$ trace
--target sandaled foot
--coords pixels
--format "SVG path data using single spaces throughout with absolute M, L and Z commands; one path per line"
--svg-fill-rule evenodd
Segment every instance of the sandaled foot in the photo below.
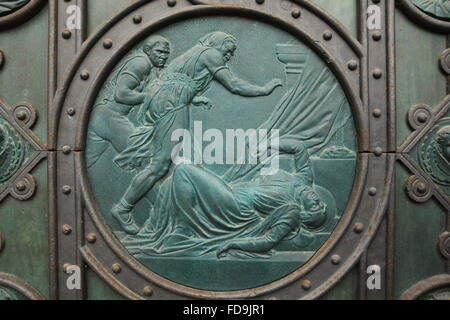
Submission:
M 134 235 L 138 234 L 140 230 L 139 229 L 136 225 L 133 218 L 131 214 L 131 212 L 121 209 L 119 205 L 114 207 L 111 211 L 112 216 L 113 216 L 127 234 Z

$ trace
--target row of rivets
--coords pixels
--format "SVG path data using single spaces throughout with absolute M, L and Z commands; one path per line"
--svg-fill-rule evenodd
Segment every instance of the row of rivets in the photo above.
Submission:
M 347 66 L 350 71 L 356 71 L 358 68 L 358 62 L 355 60 L 350 60 L 349 62 L 348 60 Z M 333 39 L 333 35 L 331 31 L 328 30 L 324 32 L 322 36 L 325 41 L 330 41 Z
M 122 271 L 123 270 L 121 264 L 117 263 L 115 263 L 111 266 L 111 270 L 116 274 L 120 274 Z M 86 237 L 87 242 L 88 242 L 92 244 L 96 243 L 97 239 L 97 235 L 94 233 L 89 233 Z M 152 287 L 151 286 L 147 286 L 143 288 L 143 294 L 148 297 L 152 296 L 154 291 Z
M 72 234 L 73 228 L 69 224 L 64 224 L 62 228 L 63 234 L 68 235 Z M 92 244 L 96 243 L 97 237 L 95 233 L 91 233 L 86 236 L 86 241 Z M 153 293 L 153 289 L 150 285 L 143 288 L 143 294 L 149 298 Z M 82 70 L 80 74 L 80 78 L 85 81 L 89 80 L 90 76 L 90 72 L 87 70 Z M 72 31 L 69 29 L 64 29 L 62 32 L 62 37 L 65 39 L 70 39 L 72 35 Z M 112 39 L 105 39 L 102 46 L 106 49 L 111 49 L 113 45 Z M 120 264 L 116 263 L 112 265 L 112 271 L 117 274 L 121 272 L 122 268 Z M 143 21 L 142 15 L 138 14 L 133 17 L 133 21 L 135 24 L 139 24 Z M 27 188 L 25 183 L 18 182 L 15 188 L 19 191 L 23 191 Z M 63 194 L 68 195 L 72 192 L 72 187 L 67 185 L 62 188 Z M 67 115 L 72 117 L 76 114 L 76 110 L 71 107 L 66 110 Z M 61 149 L 65 155 L 71 154 L 71 149 L 69 146 L 65 146 Z M 168 0 L 167 2 L 168 6 L 173 7 L 177 4 L 177 0 Z M 2 66 L 4 58 L 3 51 L 0 50 L 0 67 Z M 63 265 L 63 271 L 67 273 L 67 269 L 72 265 L 67 263 Z M 0 252 L 3 244 L 3 239 L 0 233 Z M 67 2 L 71 0 L 65 0 Z
M 382 70 L 378 68 L 377 68 L 375 69 L 374 69 L 372 74 L 374 78 L 378 80 L 382 78 L 383 74 Z M 372 34 L 372 39 L 377 42 L 379 42 L 382 38 L 382 33 L 379 31 L 374 31 Z M 380 118 L 382 115 L 382 110 L 376 107 L 373 111 L 373 116 L 376 118 Z M 383 152 L 383 151 L 380 147 L 376 147 L 374 151 L 374 154 L 378 157 L 382 156 Z M 380 0 L 373 0 L 372 2 L 376 4 L 380 4 Z
M 340 265 L 342 261 L 342 257 L 340 255 L 336 254 L 332 255 L 330 260 L 332 264 L 336 266 Z M 358 234 L 362 233 L 364 230 L 364 225 L 361 223 L 356 223 L 354 226 L 354 232 Z M 312 284 L 310 280 L 303 280 L 301 283 L 302 288 L 305 290 L 309 290 L 312 288 Z M 275 298 L 270 298 L 275 300 L 277 299 Z
M 72 226 L 68 224 L 64 224 L 62 227 L 62 233 L 67 236 L 71 234 L 73 230 Z M 64 29 L 62 32 L 62 38 L 67 40 L 71 38 L 72 36 L 72 31 L 69 29 Z M 66 185 L 62 187 L 62 193 L 65 195 L 69 195 L 73 189 L 69 186 Z M 67 155 L 71 152 L 71 148 L 65 145 L 62 149 L 63 153 Z M 69 116 L 71 116 L 75 115 L 75 109 L 72 108 L 68 108 L 66 112 Z M 67 273 L 67 269 L 72 266 L 71 264 L 67 263 L 63 265 L 63 272 Z M 65 2 L 69 2 L 71 0 L 65 0 Z
M 342 258 L 340 255 L 336 254 L 335 254 L 333 255 L 332 255 L 330 260 L 332 264 L 338 266 L 342 262 Z M 354 232 L 359 234 L 363 232 L 364 230 L 364 225 L 361 223 L 356 223 L 354 226 Z M 301 285 L 304 290 L 310 290 L 312 286 L 312 285 L 311 281 L 307 280 L 303 280 L 305 281 L 302 281 Z
M 69 29 L 64 29 L 62 32 L 62 37 L 67 40 L 68 39 L 70 39 L 72 35 L 72 31 Z M 74 116 L 75 114 L 75 109 L 71 108 L 68 108 L 67 110 L 67 114 L 70 116 Z M 70 2 L 70 0 L 63 0 L 66 2 Z

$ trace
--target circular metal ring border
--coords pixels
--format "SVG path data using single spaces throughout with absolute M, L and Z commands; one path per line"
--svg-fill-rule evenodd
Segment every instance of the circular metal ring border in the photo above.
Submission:
M 11 13 L 4 16 L 0 17 L 0 30 L 11 28 L 23 23 L 30 19 L 30 18 L 36 14 L 47 1 L 45 0 L 31 0 L 30 2 L 21 8 Z
M 443 275 L 439 275 L 429 278 L 418 283 L 404 292 L 400 298 L 400 300 L 416 300 L 425 294 L 429 293 L 431 291 L 437 290 L 445 288 L 450 288 L 450 274 L 445 274 Z
M 166 279 L 156 274 L 141 264 L 127 252 L 106 225 L 101 215 L 91 191 L 88 181 L 84 158 L 79 155 L 76 160 L 76 168 L 81 177 L 81 191 L 85 200 L 85 204 L 96 226 L 100 231 L 107 244 L 117 256 L 143 277 L 157 284 L 178 294 L 201 298 L 249 298 L 268 293 L 281 288 L 310 272 L 329 254 L 336 243 L 346 232 L 354 216 L 363 193 L 368 171 L 368 157 L 360 155 L 358 161 L 357 178 L 355 183 L 351 201 L 338 227 L 327 242 L 306 265 L 285 278 L 268 285 L 253 289 L 230 292 L 215 292 L 189 288 Z M 244 15 L 266 20 L 285 29 L 308 43 L 312 49 L 328 62 L 330 67 L 337 76 L 344 88 L 351 103 L 356 122 L 360 144 L 366 145 L 368 137 L 362 133 L 362 109 L 360 100 L 354 94 L 345 75 L 323 46 L 297 27 L 276 17 L 259 10 L 234 5 L 232 6 L 216 6 L 212 7 L 198 6 L 176 12 L 168 17 L 164 17 L 146 27 L 141 29 L 115 54 L 115 58 L 109 60 L 100 75 L 96 77 L 95 84 L 90 86 L 89 90 L 90 94 L 83 105 L 82 115 L 78 121 L 76 142 L 83 144 L 89 121 L 89 109 L 95 99 L 98 92 L 107 73 L 130 47 L 142 38 L 142 34 L 147 35 L 154 30 L 183 17 L 187 18 L 203 14 Z M 68 72 L 64 85 L 59 92 L 55 102 L 58 112 L 57 116 L 53 120 L 57 124 L 64 102 L 66 94 L 73 79 L 88 53 L 111 26 L 148 1 L 142 1 L 129 7 L 107 24 L 85 44 L 81 53 Z M 323 294 L 321 288 L 337 282 L 356 262 L 364 249 L 368 244 L 381 220 L 381 213 L 373 215 L 369 226 L 371 231 L 362 235 L 352 254 L 337 272 L 333 271 L 330 275 L 330 279 L 311 292 L 307 297 L 314 297 Z M 379 202 L 378 212 L 382 212 L 387 204 L 387 200 Z M 388 175 L 393 172 L 393 168 L 389 168 Z
M 18 291 L 19 293 L 23 295 L 27 298 L 31 300 L 45 300 L 44 296 L 36 289 L 29 284 L 13 275 L 2 273 L 0 273 L 0 285 L 4 286 L 11 289 Z
M 321 7 L 317 4 L 312 2 L 309 0 L 291 0 L 289 1 L 300 6 L 310 11 L 316 15 L 322 20 L 331 26 L 347 43 L 358 55 L 360 58 L 363 54 L 363 50 L 360 43 L 356 39 L 349 35 L 347 30 L 345 26 L 339 21 L 332 16 L 331 16 Z M 222 2 L 217 2 L 209 0 L 187 0 L 196 5 L 220 5 L 225 4 Z
M 422 25 L 431 30 L 437 32 L 446 34 L 450 32 L 450 22 L 436 18 L 431 15 L 426 13 L 412 3 L 408 0 L 396 0 L 402 10 L 414 21 L 420 25 Z
M 326 61 L 336 61 L 333 59 L 328 59 L 329 55 L 325 49 L 315 42 L 312 37 L 302 30 L 294 30 L 289 25 L 263 13 L 258 10 L 241 7 L 215 6 L 213 7 L 196 7 L 176 13 L 168 17 L 144 27 L 132 36 L 121 47 L 107 63 L 94 81 L 91 87 L 82 111 L 77 130 L 76 146 L 81 146 L 86 140 L 87 127 L 90 117 L 90 106 L 92 106 L 105 79 L 120 60 L 128 51 L 132 47 L 150 34 L 155 31 L 171 23 L 185 19 L 211 14 L 215 14 L 251 17 L 262 20 L 277 25 L 285 30 L 288 29 L 296 36 L 306 42 L 320 57 Z M 213 297 L 222 296 L 228 298 L 241 298 L 243 292 L 258 295 L 273 291 L 290 283 L 308 272 L 314 267 L 315 263 L 328 253 L 327 246 L 325 243 L 322 256 L 319 250 L 313 259 L 300 269 L 301 273 L 297 271 L 292 273 L 288 276 L 271 284 L 247 290 L 232 291 L 224 292 L 209 291 L 206 297 Z M 155 282 L 155 275 L 160 279 L 156 283 L 162 285 L 168 289 L 174 289 L 181 294 L 188 294 L 195 297 L 204 297 L 207 291 L 194 289 L 181 285 L 153 273 L 149 273 L 146 267 L 143 276 Z M 327 65 L 332 69 L 339 79 L 344 88 L 351 103 L 359 131 L 361 130 L 361 107 L 357 108 L 359 100 L 348 93 L 352 90 L 347 82 L 343 73 L 335 63 Z M 85 169 L 84 168 L 82 176 L 83 194 L 87 194 L 92 195 L 92 193 Z M 125 248 L 117 241 L 114 242 L 121 255 L 123 261 L 126 256 L 130 256 L 129 253 L 124 254 Z M 101 217 L 100 210 L 96 206 L 89 208 L 91 212 L 95 212 L 94 214 Z M 346 215 L 350 219 L 354 210 L 348 210 L 350 214 Z M 81 167 L 85 168 L 85 162 L 81 158 Z M 113 237 L 116 241 L 115 235 L 109 234 L 105 239 Z M 92 197 L 88 203 L 96 203 Z M 136 268 L 137 261 L 133 263 L 133 268 Z M 350 202 L 356 203 L 359 201 L 351 201 Z M 175 289 L 174 285 L 179 288 Z

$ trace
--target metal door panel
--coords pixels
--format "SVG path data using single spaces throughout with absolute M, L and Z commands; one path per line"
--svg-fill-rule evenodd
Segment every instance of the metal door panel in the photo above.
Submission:
M 48 219 L 47 164 L 46 160 L 38 161 L 46 156 L 47 108 L 47 99 L 48 31 L 48 8 L 42 8 L 42 3 L 35 7 L 40 1 L 34 1 L 33 7 L 16 13 L 12 16 L 0 18 L 0 47 L 4 57 L 0 73 L 0 94 L 3 111 L 8 110 L 15 105 L 22 102 L 30 103 L 36 110 L 36 120 L 33 129 L 38 146 L 34 145 L 32 149 L 40 153 L 39 159 L 28 164 L 28 168 L 23 167 L 18 170 L 23 173 L 13 172 L 17 182 L 29 172 L 34 177 L 37 187 L 33 196 L 27 201 L 20 201 L 12 196 L 8 196 L 14 189 L 6 190 L 5 185 L 15 188 L 15 182 L 11 180 L 2 185 L 2 199 L 0 213 L 0 232 L 3 236 L 3 244 L 0 253 L 0 267 L 2 274 L 0 278 L 0 288 L 12 288 L 11 293 L 17 298 L 49 298 L 48 271 Z M 35 289 L 29 289 L 25 283 L 31 283 L 41 294 L 35 294 Z M 6 274 L 11 274 L 15 277 L 7 277 Z M 22 140 L 29 141 L 22 135 Z M 15 126 L 16 133 L 20 127 Z M 32 134 L 31 130 L 26 133 Z
M 449 23 L 445 15 L 445 1 L 427 1 L 428 8 L 414 0 L 315 0 L 168 0 L 138 1 L 116 0 L 31 1 L 18 4 L 13 13 L 0 18 L 0 48 L 5 56 L 0 71 L 0 95 L 4 118 L 35 151 L 34 158 L 23 163 L 0 189 L 0 199 L 8 194 L 0 203 L 0 296 L 15 299 L 172 299 L 186 298 L 343 299 L 440 299 L 448 297 L 448 251 L 449 203 L 445 162 L 439 162 L 446 153 L 442 146 L 447 121 L 448 67 L 447 55 Z M 161 26 L 203 16 L 223 16 L 232 21 L 233 17 L 240 16 L 279 28 L 296 36 L 326 62 L 342 86 L 351 107 L 358 137 L 358 165 L 352 198 L 336 230 L 308 263 L 279 281 L 259 287 L 233 291 L 194 289 L 155 273 L 130 254 L 116 237 L 95 197 L 96 186 L 91 183 L 85 161 L 87 133 L 95 99 L 112 69 L 131 48 Z M 66 286 L 70 265 L 80 265 L 82 290 L 72 290 Z M 381 290 L 372 290 L 366 286 L 368 268 L 375 265 L 381 270 Z M 71 29 L 68 23 L 75 5 L 79 10 L 79 28 Z M 378 7 L 380 16 L 380 28 L 371 28 L 370 16 Z M 21 100 L 32 104 L 8 115 Z

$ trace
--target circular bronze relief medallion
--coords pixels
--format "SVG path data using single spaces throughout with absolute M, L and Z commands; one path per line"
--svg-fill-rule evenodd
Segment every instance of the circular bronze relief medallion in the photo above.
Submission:
M 258 287 L 282 279 L 308 262 L 329 238 L 346 210 L 354 184 L 358 150 L 355 123 L 345 92 L 333 73 L 315 52 L 293 35 L 270 24 L 249 18 L 212 16 L 184 20 L 166 26 L 151 34 L 125 54 L 106 80 L 98 95 L 91 115 L 87 139 L 86 160 L 90 184 L 105 221 L 128 252 L 152 271 L 174 282 L 193 288 L 215 291 L 234 291 Z

